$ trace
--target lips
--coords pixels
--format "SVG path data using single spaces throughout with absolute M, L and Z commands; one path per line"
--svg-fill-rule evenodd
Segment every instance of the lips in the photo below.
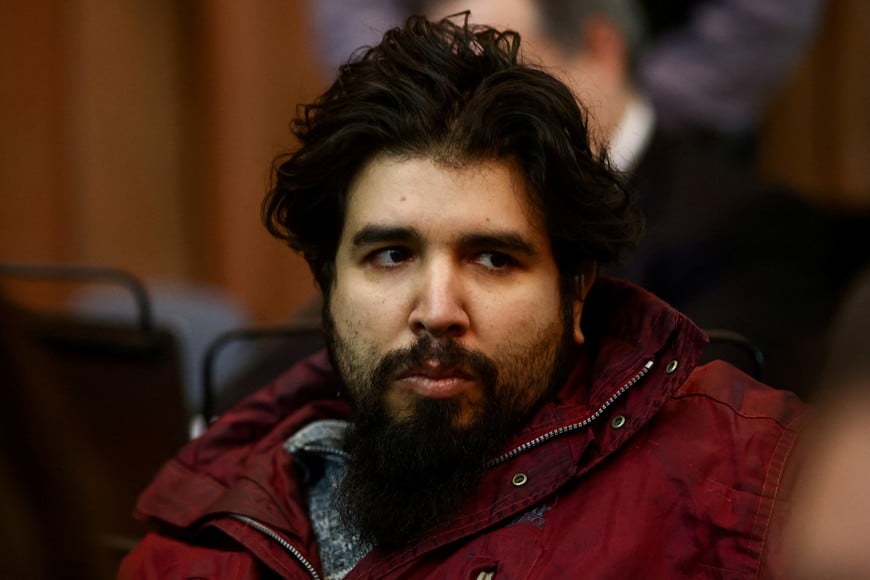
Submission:
M 424 365 L 412 367 L 402 372 L 397 379 L 395 385 L 401 389 L 412 391 L 420 396 L 437 399 L 445 399 L 454 397 L 473 387 L 476 382 L 474 375 L 459 367 L 451 367 L 443 366 L 436 361 L 427 361 Z

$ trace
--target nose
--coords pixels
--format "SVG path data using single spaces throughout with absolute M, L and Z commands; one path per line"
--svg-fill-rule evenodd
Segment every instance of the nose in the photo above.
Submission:
M 461 277 L 454 267 L 446 262 L 433 263 L 420 270 L 415 300 L 408 321 L 412 331 L 417 337 L 427 333 L 436 338 L 459 338 L 469 329 L 470 321 L 466 307 Z

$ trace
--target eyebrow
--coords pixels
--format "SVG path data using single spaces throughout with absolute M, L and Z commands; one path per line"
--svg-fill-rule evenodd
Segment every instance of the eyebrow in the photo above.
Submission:
M 460 244 L 465 247 L 482 248 L 508 252 L 516 254 L 522 254 L 531 257 L 536 256 L 538 252 L 534 245 L 523 237 L 513 232 L 495 232 L 491 233 L 478 233 L 463 235 L 460 239 Z
M 420 242 L 423 238 L 415 228 L 396 226 L 372 225 L 367 225 L 355 233 L 351 241 L 353 247 L 356 248 L 388 242 Z
M 459 246 L 469 248 L 483 248 L 520 254 L 532 257 L 539 253 L 537 248 L 529 241 L 517 233 L 507 231 L 501 232 L 481 232 L 464 234 L 459 239 Z M 354 248 L 359 248 L 386 243 L 408 243 L 419 244 L 423 243 L 423 237 L 416 228 L 410 227 L 371 224 L 365 226 L 353 235 L 351 243 Z

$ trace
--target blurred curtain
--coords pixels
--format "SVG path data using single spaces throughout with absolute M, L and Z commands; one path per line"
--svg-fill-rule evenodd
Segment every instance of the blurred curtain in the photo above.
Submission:
M 0 261 L 89 263 L 122 267 L 150 281 L 177 281 L 220 286 L 263 321 L 284 319 L 315 293 L 304 263 L 266 233 L 259 221 L 259 204 L 268 185 L 270 160 L 294 145 L 287 125 L 297 106 L 321 92 L 325 82 L 302 0 L 258 0 L 250 3 L 231 0 L 36 0 L 5 4 L 0 45 L 0 101 L 4 129 L 0 134 Z M 28 298 L 50 302 L 57 297 L 27 289 Z

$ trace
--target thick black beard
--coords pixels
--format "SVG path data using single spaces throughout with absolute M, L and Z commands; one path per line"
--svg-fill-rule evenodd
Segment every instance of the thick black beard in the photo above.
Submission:
M 503 407 L 495 396 L 498 373 L 494 363 L 479 353 L 471 353 L 451 342 L 433 348 L 431 339 L 423 339 L 408 351 L 393 352 L 386 356 L 372 374 L 372 383 L 358 394 L 352 423 L 344 448 L 351 454 L 347 472 L 339 491 L 339 510 L 345 522 L 358 531 L 365 541 L 385 546 L 397 546 L 416 539 L 440 517 L 455 511 L 459 504 L 476 486 L 482 475 L 486 461 L 497 453 L 512 431 L 510 410 Z M 385 405 L 383 394 L 397 372 L 412 364 L 421 364 L 425 358 L 436 358 L 451 366 L 461 360 L 465 368 L 473 369 L 483 384 L 486 400 L 477 417 L 487 418 L 463 428 L 454 426 L 458 405 L 453 401 L 421 399 L 416 401 L 408 419 L 400 420 L 391 417 Z
M 324 317 L 329 352 L 335 368 L 340 369 L 354 399 L 354 410 L 345 445 L 350 457 L 338 495 L 338 508 L 343 521 L 369 544 L 395 548 L 418 539 L 447 515 L 455 513 L 477 487 L 489 461 L 501 451 L 508 439 L 530 414 L 532 405 L 521 399 L 525 391 L 508 376 L 499 388 L 499 370 L 496 363 L 480 352 L 468 350 L 451 340 L 437 341 L 425 334 L 410 348 L 390 352 L 372 369 L 362 369 L 362 361 L 354 360 L 350 349 L 338 336 L 327 312 Z M 475 409 L 476 420 L 466 426 L 457 426 L 458 404 L 453 400 L 418 399 L 405 419 L 392 416 L 387 406 L 385 394 L 400 372 L 434 359 L 449 367 L 456 366 L 471 370 L 480 380 L 484 391 L 483 408 Z M 550 354 L 555 360 L 542 381 L 549 391 L 567 375 L 567 354 L 570 350 L 571 332 L 567 326 L 555 353 Z M 542 364 L 541 352 L 528 352 L 515 368 L 533 368 Z

